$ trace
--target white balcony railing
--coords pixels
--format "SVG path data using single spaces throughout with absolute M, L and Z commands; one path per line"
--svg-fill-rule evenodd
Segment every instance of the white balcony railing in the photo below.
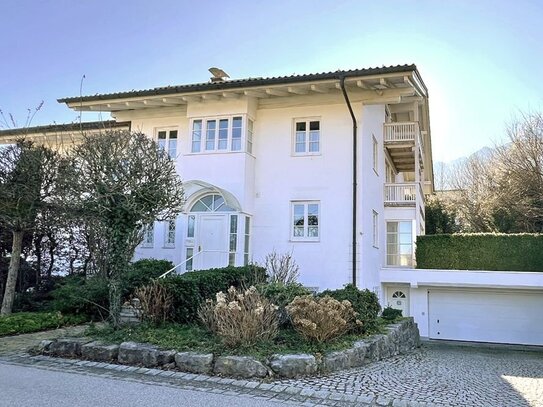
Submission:
M 399 122 L 395 123 L 384 123 L 384 132 L 385 142 L 415 142 L 416 138 L 420 143 L 420 134 L 419 130 L 418 123 L 414 122 Z
M 416 203 L 417 197 L 417 187 L 416 183 L 387 183 L 384 187 L 384 195 L 385 203 Z

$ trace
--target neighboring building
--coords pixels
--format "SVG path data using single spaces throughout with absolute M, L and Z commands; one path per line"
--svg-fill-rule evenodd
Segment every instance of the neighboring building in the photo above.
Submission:
M 398 66 L 280 77 L 227 80 L 224 73 L 216 74 L 210 82 L 137 91 L 59 99 L 73 110 L 110 112 L 117 122 L 153 137 L 176 161 L 177 169 L 184 182 L 186 203 L 183 213 L 168 222 L 157 222 L 146 229 L 143 243 L 137 249 L 136 258 L 164 258 L 175 263 L 179 272 L 262 261 L 270 251 L 290 252 L 300 266 L 300 280 L 304 285 L 318 289 L 337 288 L 354 281 L 360 287 L 376 291 L 383 305 L 389 304 L 416 318 L 423 336 L 440 337 L 439 329 L 434 327 L 431 292 L 438 286 L 442 291 L 454 287 L 472 298 L 478 291 L 496 287 L 490 276 L 477 280 L 459 273 L 415 270 L 414 251 L 416 236 L 424 233 L 424 196 L 433 193 L 432 153 L 427 89 L 415 65 Z M 447 291 L 439 298 L 448 298 L 447 312 L 462 320 L 465 316 L 455 312 L 454 302 L 462 304 L 464 297 L 451 298 Z M 503 289 L 514 284 L 505 277 Z M 534 281 L 525 283 L 531 288 L 538 285 Z M 356 137 L 356 150 L 353 145 L 353 131 Z M 8 135 L 0 132 L 0 141 Z

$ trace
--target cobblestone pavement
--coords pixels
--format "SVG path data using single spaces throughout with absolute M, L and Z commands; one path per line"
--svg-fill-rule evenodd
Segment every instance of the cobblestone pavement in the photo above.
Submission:
M 279 401 L 285 404 L 311 406 L 319 405 L 332 406 L 391 406 L 396 407 L 429 406 L 442 406 L 543 407 L 543 352 L 526 352 L 499 348 L 463 347 L 437 343 L 425 343 L 422 348 L 409 354 L 395 357 L 360 368 L 320 377 L 294 380 L 268 381 L 235 380 L 217 377 L 85 361 L 37 356 L 30 356 L 24 352 L 22 346 L 33 345 L 40 339 L 60 336 L 67 333 L 53 331 L 48 334 L 33 334 L 0 339 L 0 363 L 31 366 L 43 369 L 98 376 L 164 386 L 229 395 L 248 395 L 255 398 Z
M 278 383 L 292 386 L 296 386 L 318 391 L 326 390 L 376 399 L 384 404 L 405 405 L 404 401 L 432 403 L 436 405 L 459 406 L 491 406 L 495 407 L 524 406 L 543 407 L 543 352 L 528 352 L 501 348 L 467 347 L 433 342 L 424 344 L 422 348 L 410 354 L 393 357 L 364 367 L 322 377 L 297 380 L 285 380 Z

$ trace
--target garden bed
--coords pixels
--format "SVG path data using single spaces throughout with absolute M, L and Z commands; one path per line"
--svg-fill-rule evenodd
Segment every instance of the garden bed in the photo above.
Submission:
M 275 344 L 263 344 L 245 349 L 228 350 L 223 347 L 204 331 L 197 327 L 171 327 L 147 329 L 145 327 L 126 329 L 116 332 L 92 329 L 86 333 L 91 337 L 79 338 L 67 338 L 54 341 L 43 341 L 35 351 L 39 353 L 55 356 L 81 358 L 89 360 L 167 369 L 202 374 L 213 374 L 231 377 L 286 378 L 320 374 L 364 365 L 368 363 L 410 351 L 420 345 L 420 341 L 418 329 L 412 318 L 405 318 L 397 323 L 383 327 L 383 334 L 371 335 L 363 338 L 347 336 L 323 345 L 313 345 L 299 339 L 294 332 L 284 333 Z M 141 343 L 135 341 L 146 341 Z

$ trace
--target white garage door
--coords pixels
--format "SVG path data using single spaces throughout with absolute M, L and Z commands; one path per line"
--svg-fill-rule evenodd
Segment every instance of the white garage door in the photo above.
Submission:
M 433 339 L 440 339 L 532 345 L 543 345 L 543 292 L 483 290 L 464 290 L 428 290 L 429 310 L 429 336 Z

